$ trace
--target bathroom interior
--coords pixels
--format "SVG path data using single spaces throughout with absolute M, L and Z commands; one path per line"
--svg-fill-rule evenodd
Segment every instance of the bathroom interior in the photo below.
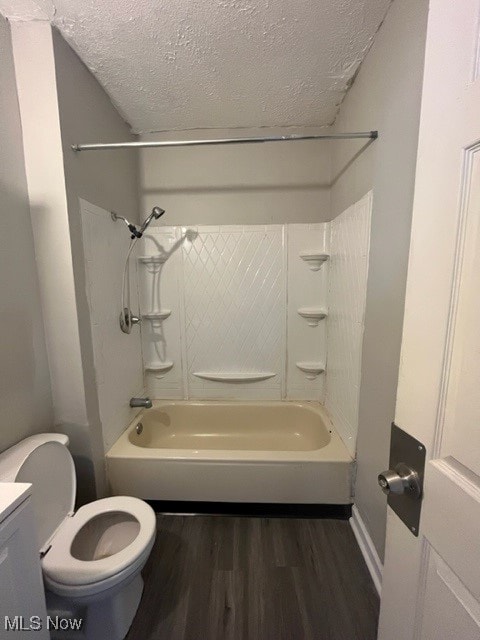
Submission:
M 303 2 L 89 2 L 78 0 L 0 0 L 0 129 L 2 141 L 0 188 L 2 192 L 0 390 L 3 412 L 0 439 L 0 580 L 2 617 L 58 616 L 38 629 L 36 637 L 123 638 L 376 639 L 388 502 L 377 483 L 377 474 L 389 464 L 390 428 L 395 414 L 420 117 L 428 0 L 382 0 Z M 19 566 L 29 580 L 13 581 Z M 82 618 L 82 630 L 67 625 Z

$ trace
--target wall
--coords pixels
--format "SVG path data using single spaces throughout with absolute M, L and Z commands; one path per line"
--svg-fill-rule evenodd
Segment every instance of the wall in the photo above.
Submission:
M 26 180 L 21 127 L 9 24 L 0 16 L 0 137 L 2 141 L 0 167 L 0 214 L 4 226 L 0 238 L 0 321 L 2 335 L 0 339 L 0 404 L 2 408 L 2 416 L 0 428 L 0 452 L 33 433 L 51 430 L 53 423 L 53 415 L 49 371 L 34 249 Z
M 358 429 L 359 398 L 360 394 L 362 347 L 365 323 L 365 313 L 370 235 L 372 194 L 369 193 L 338 216 L 330 224 L 330 248 L 328 342 L 326 388 L 325 403 L 341 436 L 351 455 L 355 456 Z
M 69 224 L 66 198 L 51 29 L 47 22 L 12 23 L 12 38 L 22 126 L 26 172 L 42 307 L 45 324 L 46 344 L 51 377 L 55 428 L 71 436 L 71 449 L 79 477 L 80 500 L 93 498 L 95 494 L 95 483 L 101 479 L 101 470 L 92 468 L 92 454 L 90 442 L 75 295 Z
M 296 366 L 296 362 L 315 361 L 324 366 L 326 354 L 325 320 L 312 327 L 298 312 L 298 308 L 315 305 L 326 310 L 328 262 L 313 272 L 299 254 L 302 249 L 326 252 L 327 224 L 312 225 L 271 225 L 175 227 L 154 227 L 141 242 L 138 268 L 143 319 L 142 334 L 148 393 L 155 398 L 195 398 L 280 399 L 285 397 L 316 400 L 323 399 L 323 375 L 311 379 Z M 219 374 L 246 375 L 265 374 L 265 379 L 252 382 L 225 382 L 206 378 Z
M 356 504 L 379 553 L 383 557 L 386 515 L 385 498 L 378 488 L 376 480 L 378 473 L 388 464 L 390 424 L 393 419 L 397 383 L 410 229 L 420 106 L 426 20 L 428 5 L 427 0 L 396 0 L 392 5 L 351 89 L 342 104 L 335 126 L 336 131 L 379 129 L 380 138 L 362 150 L 362 142 L 338 142 L 332 146 L 332 216 L 336 216 L 373 188 L 373 202 L 370 256 L 362 363 L 357 451 L 358 469 L 356 488 Z
M 115 431 L 111 421 L 117 416 L 131 413 L 128 404 L 130 397 L 143 388 L 142 376 L 138 366 L 141 350 L 139 330 L 127 335 L 120 332 L 117 316 L 120 312 L 120 288 L 116 279 L 105 283 L 105 271 L 114 275 L 123 268 L 123 261 L 128 235 L 123 223 L 111 221 L 109 212 L 113 211 L 138 222 L 138 153 L 133 150 L 76 154 L 71 149 L 72 144 L 82 141 L 117 141 L 134 140 L 129 127 L 117 112 L 103 89 L 58 32 L 54 28 L 52 32 L 66 191 L 70 230 L 82 363 L 85 379 L 88 418 L 90 426 L 94 460 L 99 467 L 104 465 L 104 445 L 108 446 Z M 99 220 L 97 243 L 88 248 L 97 250 L 98 276 L 105 284 L 105 294 L 97 309 L 92 309 L 93 318 L 102 318 L 103 372 L 95 368 L 92 328 L 88 300 L 80 198 L 101 208 L 107 220 L 106 224 Z M 115 394 L 114 407 L 108 389 L 95 378 L 99 375 L 111 379 L 116 377 L 118 361 L 106 359 L 106 353 L 123 352 L 123 372 L 131 382 L 118 390 L 124 392 L 124 396 Z M 98 263 L 98 240 L 105 245 L 104 261 L 109 263 L 101 274 L 102 265 Z M 101 407 L 105 408 L 107 402 L 110 406 L 108 424 L 102 424 Z M 117 426 L 117 432 L 126 426 L 127 422 Z
M 98 397 L 96 388 L 91 329 L 87 298 L 79 197 L 137 219 L 137 159 L 135 153 L 91 157 L 77 156 L 69 146 L 80 139 L 97 139 L 122 140 L 131 138 L 128 127 L 116 112 L 103 90 L 60 36 L 46 21 L 15 23 L 12 29 L 15 65 L 22 122 L 27 180 L 47 341 L 47 350 L 52 380 L 55 427 L 70 436 L 70 448 L 74 457 L 79 481 L 78 500 L 83 503 L 105 493 L 104 447 Z M 111 332 L 119 330 L 116 322 Z
M 270 224 L 321 222 L 330 220 L 330 165 L 328 141 L 299 141 L 301 142 L 155 149 L 143 149 L 140 153 L 140 207 L 146 211 L 158 204 L 168 211 L 161 221 L 166 225 Z M 162 134 L 162 139 L 189 139 L 260 136 L 265 134 L 265 129 L 260 130 L 190 131 Z M 268 135 L 285 134 L 285 130 L 268 129 Z M 326 133 L 326 129 L 312 129 L 308 132 Z

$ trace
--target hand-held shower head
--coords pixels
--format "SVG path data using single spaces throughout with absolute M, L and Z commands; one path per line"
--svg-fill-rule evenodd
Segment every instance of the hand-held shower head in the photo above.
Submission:
M 165 212 L 166 211 L 157 206 L 155 206 L 152 210 L 151 214 L 147 217 L 143 223 L 140 228 L 140 233 L 143 234 L 150 224 L 153 219 L 159 219 Z
M 166 211 L 157 206 L 156 206 L 152 208 L 152 213 L 155 219 L 159 219 L 165 212 Z

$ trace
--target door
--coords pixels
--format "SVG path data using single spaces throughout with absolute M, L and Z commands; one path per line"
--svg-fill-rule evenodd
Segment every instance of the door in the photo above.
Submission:
M 431 0 L 428 27 L 416 181 L 401 360 L 395 423 L 426 445 L 427 453 L 424 492 L 419 536 L 415 537 L 389 508 L 388 512 L 386 549 L 379 630 L 379 640 L 480 640 L 480 28 L 480 0 Z

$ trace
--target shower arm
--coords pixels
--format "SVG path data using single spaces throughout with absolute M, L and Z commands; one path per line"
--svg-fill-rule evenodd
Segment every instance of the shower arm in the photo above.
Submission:
M 134 224 L 129 222 L 126 218 L 111 211 L 111 217 L 113 221 L 121 220 L 125 223 L 131 233 L 131 239 L 137 239 L 141 238 L 153 219 L 159 219 L 166 211 L 157 206 L 155 206 L 150 214 L 144 221 L 138 229 Z
M 139 231 L 135 225 L 131 223 L 124 217 L 115 213 L 116 212 L 111 212 L 111 217 L 113 221 L 121 220 L 125 223 L 131 233 L 131 239 L 137 238 L 141 238 L 143 234 L 143 230 Z

